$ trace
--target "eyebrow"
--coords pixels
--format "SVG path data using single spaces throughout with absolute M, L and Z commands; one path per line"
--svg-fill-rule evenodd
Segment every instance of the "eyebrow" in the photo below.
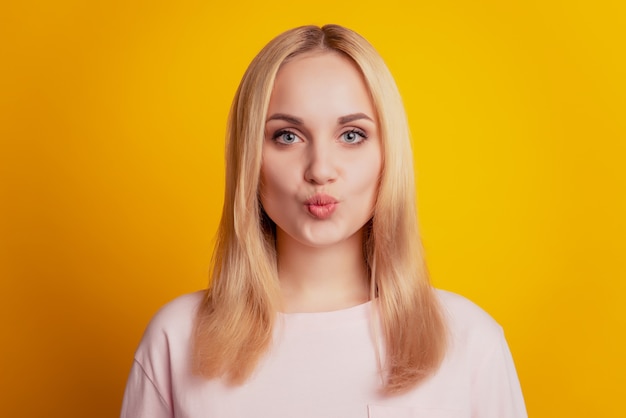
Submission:
M 274 114 L 267 119 L 266 123 L 272 120 L 283 120 L 295 125 L 303 125 L 303 120 L 294 116 L 289 115 L 280 113 L 276 113 L 278 114 Z
M 338 118 L 338 123 L 341 124 L 346 124 L 352 122 L 356 120 L 364 119 L 368 120 L 373 121 L 370 117 L 363 113 L 355 113 Z
M 267 119 L 266 123 L 273 120 L 281 120 L 286 121 L 295 125 L 303 125 L 303 120 L 294 116 L 282 113 L 278 113 L 274 114 Z M 356 113 L 347 115 L 338 118 L 338 124 L 343 125 L 352 122 L 356 120 L 364 119 L 368 120 L 373 121 L 369 116 L 363 113 Z

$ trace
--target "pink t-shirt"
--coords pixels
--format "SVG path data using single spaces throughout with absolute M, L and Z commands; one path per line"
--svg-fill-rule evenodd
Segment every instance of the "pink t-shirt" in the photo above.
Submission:
M 408 393 L 386 397 L 379 394 L 381 379 L 378 369 L 370 322 L 371 302 L 339 311 L 316 313 L 279 314 L 272 345 L 252 376 L 241 386 L 229 386 L 220 379 L 208 380 L 195 376 L 190 369 L 190 341 L 195 311 L 202 298 L 202 292 L 184 295 L 164 306 L 151 321 L 137 350 L 126 388 L 121 418 L 159 418 L 172 417 L 189 418 L 238 417 L 305 418 L 366 418 L 523 418 L 527 416 L 521 391 L 512 359 L 501 328 L 489 315 L 467 299 L 449 292 L 437 291 L 448 318 L 451 343 L 445 359 L 437 373 Z

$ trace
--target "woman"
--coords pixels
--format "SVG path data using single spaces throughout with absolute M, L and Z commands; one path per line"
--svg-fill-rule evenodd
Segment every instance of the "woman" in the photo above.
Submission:
M 484 311 L 457 295 L 431 289 L 423 262 L 415 215 L 413 173 L 408 128 L 400 96 L 390 73 L 376 51 L 360 35 L 339 26 L 328 25 L 321 28 L 310 26 L 293 29 L 272 40 L 254 59 L 245 74 L 234 99 L 229 121 L 225 202 L 214 257 L 212 279 L 208 291 L 184 296 L 166 305 L 151 322 L 138 349 L 125 394 L 122 417 L 411 417 L 526 417 L 526 413 L 514 366 L 500 327 Z

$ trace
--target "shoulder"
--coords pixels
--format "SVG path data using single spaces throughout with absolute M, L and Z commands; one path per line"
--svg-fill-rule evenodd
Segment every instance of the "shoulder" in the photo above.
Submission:
M 464 382 L 460 385 L 470 389 L 470 408 L 476 416 L 487 417 L 527 417 L 522 394 L 512 357 L 501 326 L 485 310 L 466 298 L 447 291 L 437 290 L 436 293 L 440 301 L 447 322 L 450 339 L 449 351 L 438 373 L 439 381 L 445 382 L 445 391 L 455 386 L 450 382 Z
M 134 362 L 128 382 L 125 395 L 123 416 L 132 415 L 131 411 L 143 411 L 140 416 L 155 416 L 157 410 L 169 409 L 173 406 L 172 395 L 173 380 L 178 379 L 184 379 L 191 375 L 190 354 L 193 330 L 196 312 L 203 299 L 203 292 L 195 292 L 178 297 L 161 307 L 150 321 L 145 330 L 134 357 Z
M 140 357 L 150 351 L 161 349 L 170 349 L 174 346 L 184 344 L 188 344 L 192 333 L 197 310 L 203 299 L 205 293 L 204 290 L 180 296 L 169 302 L 159 309 L 152 318 L 147 326 L 137 351 L 137 357 Z
M 447 291 L 437 289 L 436 292 L 442 307 L 443 313 L 447 321 L 448 330 L 452 339 L 452 343 L 460 343 L 466 347 L 474 347 L 478 349 L 485 349 L 490 346 L 497 344 L 503 339 L 503 330 L 499 323 L 495 320 L 484 310 L 476 304 L 463 296 Z
M 203 299 L 206 291 L 198 291 L 196 292 L 182 295 L 172 300 L 159 309 L 150 322 L 149 327 L 164 328 L 176 327 L 180 325 L 180 321 L 184 321 L 194 318 L 197 310 Z

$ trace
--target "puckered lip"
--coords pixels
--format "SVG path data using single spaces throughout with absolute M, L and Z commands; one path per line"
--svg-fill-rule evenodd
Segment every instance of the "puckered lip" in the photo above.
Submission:
M 338 203 L 337 199 L 330 195 L 323 193 L 316 193 L 305 201 L 304 204 L 308 206 L 323 206 L 330 205 Z

